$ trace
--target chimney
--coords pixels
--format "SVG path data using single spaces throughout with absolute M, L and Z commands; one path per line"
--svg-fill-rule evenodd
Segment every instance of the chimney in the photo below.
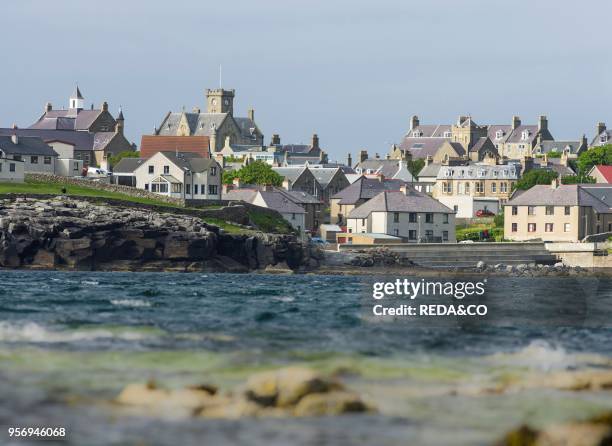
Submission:
M 375 159 L 380 159 L 380 157 L 378 153 L 375 153 Z
M 359 161 L 362 162 L 363 162 L 368 159 L 368 154 L 367 150 L 361 150 L 359 153 Z
M 390 155 L 388 154 L 386 154 L 385 157 L 386 160 L 389 160 L 390 159 Z
M 291 190 L 291 187 L 292 183 L 290 179 L 286 178 L 284 178 L 282 184 L 283 189 L 287 190 Z
M 568 150 L 566 149 L 564 149 L 562 154 L 560 158 L 560 164 L 567 167 L 568 166 L 569 154 Z
M 404 194 L 405 195 L 407 195 L 408 191 L 408 188 L 406 183 L 403 183 L 400 187 L 400 192 Z
M 11 140 L 13 144 L 18 145 L 19 143 L 19 138 L 17 134 L 15 133 L 11 136 Z
M 232 185 L 237 189 L 239 189 L 241 186 L 241 182 L 239 177 L 235 177 L 232 182 Z
M 312 137 L 311 147 L 314 149 L 319 149 L 319 138 L 317 134 L 313 134 Z
M 606 124 L 603 122 L 598 122 L 596 128 L 596 135 L 599 135 L 605 131 L 606 131 Z
M 586 149 L 588 146 L 588 142 L 587 138 L 585 134 L 583 134 L 581 140 L 581 146 L 579 147 L 579 151 L 582 147 L 582 149 Z
M 519 116 L 513 116 L 512 119 L 512 128 L 513 130 L 517 128 L 521 125 L 521 121 Z
M 522 167 L 521 175 L 522 175 L 533 168 L 533 158 L 530 156 L 524 156 L 521 160 L 521 169 Z
M 194 105 L 192 112 L 193 110 L 193 113 L 199 114 L 201 113 L 201 109 L 199 107 L 195 106 Z
M 218 152 L 219 153 L 215 153 L 214 158 L 221 167 L 221 168 L 225 168 L 225 159 L 222 153 Z
M 377 177 L 378 181 L 382 183 L 382 181 L 383 183 L 385 178 L 383 174 L 378 174 Z
M 248 118 L 252 121 L 254 121 L 254 110 L 253 108 L 249 108 L 247 112 L 247 114 Z
M 279 145 L 281 144 L 281 140 L 279 135 L 278 134 L 274 134 L 273 133 L 272 138 L 270 145 Z
M 544 115 L 540 115 L 539 118 L 539 123 L 538 127 L 540 131 L 543 131 L 548 129 L 548 124 L 547 117 Z
M 433 164 L 433 157 L 430 155 L 428 155 L 425 160 L 425 166 L 427 166 L 431 164 L 432 162 Z
M 274 186 L 269 184 L 265 184 L 267 185 L 264 185 L 264 191 L 270 192 L 274 191 Z
M 108 103 L 105 101 L 103 102 L 101 107 L 102 111 L 107 112 L 108 112 Z
M 348 167 L 352 167 L 352 157 L 350 152 L 349 151 L 347 158 L 347 163 Z
M 47 102 L 45 106 L 45 112 L 49 112 L 52 111 L 52 104 L 49 102 Z
M 413 115 L 411 118 L 410 123 L 410 130 L 413 130 L 421 124 L 417 115 Z
M 556 178 L 551 181 L 551 188 L 553 189 L 557 189 L 559 187 L 560 183 L 559 178 Z

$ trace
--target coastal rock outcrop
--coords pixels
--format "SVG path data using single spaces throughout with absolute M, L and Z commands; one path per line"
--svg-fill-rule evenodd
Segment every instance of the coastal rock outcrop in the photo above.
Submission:
M 200 270 L 242 272 L 279 264 L 292 270 L 309 266 L 310 249 L 298 241 L 294 235 L 256 233 L 230 234 L 196 216 L 160 212 L 138 207 L 118 206 L 65 197 L 51 198 L 20 198 L 0 200 L 0 267 L 13 268 L 148 271 L 164 270 L 179 271 L 196 271 Z
M 359 395 L 346 389 L 342 384 L 307 368 L 289 367 L 282 369 L 259 373 L 250 377 L 244 386 L 229 392 L 218 392 L 214 387 L 208 386 L 172 390 L 161 388 L 152 383 L 142 384 L 131 384 L 125 387 L 115 400 L 118 405 L 139 408 L 148 414 L 167 415 L 188 414 L 208 418 L 234 419 L 244 417 L 317 417 L 369 411 L 374 409 L 365 403 Z

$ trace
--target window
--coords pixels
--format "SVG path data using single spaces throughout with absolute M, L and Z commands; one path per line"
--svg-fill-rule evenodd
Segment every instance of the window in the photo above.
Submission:
M 165 165 L 164 167 L 163 165 L 163 173 L 166 175 L 170 173 L 170 171 L 169 166 Z M 151 171 L 150 173 L 152 173 Z
M 163 183 L 159 184 L 159 191 L 162 193 L 167 193 L 168 191 L 168 184 L 166 183 Z
M 208 185 L 209 195 L 217 195 L 218 191 L 217 193 L 218 186 L 216 185 Z
M 570 208 L 571 210 L 570 206 L 565 206 L 564 209 L 564 215 L 570 215 Z
M 475 182 L 475 192 L 478 193 L 483 193 L 484 191 L 484 183 L 479 181 Z
M 433 239 L 433 230 L 427 230 L 426 229 L 425 234 L 426 239 L 430 240 Z
M 14 155 L 13 158 L 13 160 L 17 161 L 21 161 L 22 159 L 21 155 Z
M 149 165 L 148 168 L 148 172 L 149 174 L 153 174 L 154 172 L 154 167 L 153 165 Z
M 51 157 L 49 156 L 45 156 L 44 159 L 44 164 L 49 165 L 51 164 Z
M 468 195 L 470 194 L 470 184 L 471 183 L 467 182 L 465 184 L 465 194 Z
M 442 233 L 442 237 L 443 241 L 448 241 L 448 235 L 449 235 L 448 231 L 443 231 Z
M 190 194 L 191 192 L 191 186 L 190 184 L 186 184 L 185 187 L 186 194 Z
M 513 232 L 517 232 L 518 227 L 517 223 L 512 223 L 511 227 L 511 231 Z
M 413 212 L 409 213 L 409 222 L 412 223 L 416 223 L 417 221 L 417 214 Z
M 10 163 L 9 166 L 9 171 L 11 172 L 15 172 L 16 170 L 16 164 L 14 163 Z
M 497 184 L 494 182 L 492 182 L 491 185 L 491 191 L 492 193 L 496 193 L 497 191 Z
M 528 130 L 524 130 L 522 133 L 522 138 L 523 140 L 527 140 L 529 138 L 530 132 Z
M 31 164 L 38 164 L 38 158 L 40 157 L 36 156 L 31 156 L 31 160 L 30 158 Z
M 398 230 L 397 228 L 393 230 L 394 236 L 399 236 L 399 228 Z
M 516 206 L 512 206 L 512 215 L 517 215 L 518 213 L 518 207 Z
M 535 215 L 535 207 L 533 206 L 528 206 L 528 215 L 533 215 L 531 216 Z
M 503 135 L 503 132 L 501 130 L 497 130 L 499 131 L 496 131 L 496 139 L 501 139 Z
M 426 213 L 425 215 L 426 219 L 426 223 L 433 223 L 434 215 L 433 213 Z
M 506 193 L 508 191 L 507 186 L 508 186 L 506 182 L 500 182 L 500 193 Z
M 548 215 L 554 215 L 554 206 L 546 206 L 545 209 L 545 214 Z
M 3 165 L 1 162 L 0 164 L 0 171 L 1 173 L 3 169 Z
M 181 193 L 182 191 L 182 184 L 180 183 L 175 183 L 173 184 L 172 185 L 172 190 L 171 188 L 172 193 Z
M 528 223 L 528 232 L 535 232 L 536 230 L 536 224 L 534 223 Z
M 196 183 L 194 186 L 194 195 L 197 195 L 198 193 L 198 186 Z
M 216 176 L 217 172 L 217 168 L 215 167 L 211 167 L 210 170 L 210 175 L 212 176 Z
M 293 220 L 295 220 L 296 216 L 296 214 L 294 213 L 292 213 L 291 218 Z
M 545 226 L 545 232 L 553 232 L 553 223 L 546 223 Z
M 399 214 L 398 212 L 394 212 L 393 217 L 393 222 L 395 223 L 399 223 Z
M 602 143 L 606 143 L 608 141 L 608 137 L 607 133 L 604 132 L 600 137 L 600 142 Z
M 205 193 L 206 189 L 205 184 L 201 184 L 200 187 L 200 192 L 203 196 Z
M 454 205 L 453 208 L 454 212 L 457 213 L 459 209 L 458 205 Z
M 73 165 L 73 169 L 74 171 L 78 171 L 79 169 L 79 164 L 78 162 L 74 162 Z
M 408 236 L 409 240 L 416 240 L 417 236 L 417 231 L 415 230 L 409 230 L 408 232 Z
M 362 225 L 366 225 L 366 220 L 364 217 L 362 220 Z
M 147 191 L 149 191 L 149 185 L 147 182 L 144 186 L 144 189 Z
M 443 214 L 443 224 L 448 224 L 449 222 L 449 215 L 447 214 Z
M 443 182 L 443 193 L 452 193 L 452 183 L 448 182 Z

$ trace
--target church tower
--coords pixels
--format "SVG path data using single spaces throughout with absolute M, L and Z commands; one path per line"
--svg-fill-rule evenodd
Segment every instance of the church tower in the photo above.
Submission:
M 233 103 L 235 92 L 235 90 L 215 89 L 206 89 L 207 113 L 227 113 L 233 117 Z
M 78 85 L 76 85 L 73 94 L 70 96 L 69 101 L 69 107 L 70 109 L 74 109 L 78 111 L 82 110 L 84 107 L 84 99 L 79 89 Z

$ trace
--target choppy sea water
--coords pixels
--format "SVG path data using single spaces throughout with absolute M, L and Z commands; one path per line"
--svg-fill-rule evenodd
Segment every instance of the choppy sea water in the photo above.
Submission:
M 451 390 L 458 387 L 483 385 L 534 371 L 612 367 L 612 285 L 609 280 L 489 278 L 487 298 L 489 317 L 467 323 L 426 319 L 418 321 L 376 319 L 369 310 L 368 291 L 373 278 L 306 275 L 282 276 L 258 275 L 138 273 L 82 273 L 3 271 L 0 278 L 0 444 L 8 444 L 6 426 L 64 426 L 70 434 L 63 444 L 86 445 L 316 445 L 491 444 L 501 433 L 522 422 L 545 423 L 587 416 L 612 407 L 612 394 L 542 390 L 505 395 L 459 396 Z M 343 381 L 377 405 L 379 413 L 331 418 L 277 420 L 245 419 L 236 421 L 165 419 L 119 414 L 110 402 L 125 384 L 153 379 L 169 387 L 209 382 L 229 389 L 257 371 L 289 364 L 307 365 L 326 372 L 341 372 Z

